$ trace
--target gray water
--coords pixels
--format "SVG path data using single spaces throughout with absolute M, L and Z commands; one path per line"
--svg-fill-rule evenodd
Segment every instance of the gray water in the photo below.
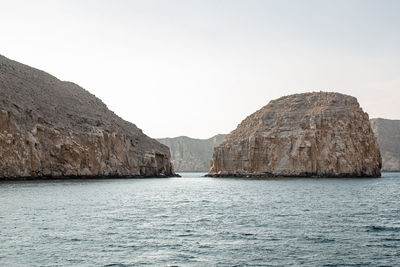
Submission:
M 0 266 L 136 266 L 140 265 L 163 266 L 171 265 L 182 266 L 281 266 L 285 265 L 324 266 L 400 266 L 400 173 L 385 173 L 381 179 L 281 179 L 255 180 L 220 178 L 200 178 L 201 174 L 190 173 L 181 178 L 159 179 L 73 180 L 0 182 Z

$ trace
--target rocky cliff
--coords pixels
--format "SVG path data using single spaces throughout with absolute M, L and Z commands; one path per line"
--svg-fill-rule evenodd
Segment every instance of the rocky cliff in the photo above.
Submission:
M 81 177 L 130 177 L 169 176 L 174 175 L 173 167 L 171 163 L 169 148 L 143 134 L 135 125 L 123 120 L 109 110 L 103 102 L 79 86 L 70 82 L 64 82 L 44 72 L 19 63 L 0 56 L 0 178 L 35 178 L 76 176 Z
M 379 177 L 381 173 L 381 158 L 378 145 L 370 126 L 368 115 L 362 111 L 356 98 L 338 93 L 317 92 L 313 93 L 297 94 L 283 97 L 273 101 L 241 122 L 239 126 L 227 136 L 221 144 L 214 149 L 209 176 L 304 176 L 327 177 Z
M 184 136 L 173 138 L 168 138 L 156 139 L 161 143 L 166 145 L 170 148 L 172 160 L 174 167 L 176 171 L 189 172 L 208 172 L 210 168 L 210 160 L 212 156 L 213 150 L 214 147 L 220 144 L 226 135 L 220 134 L 208 139 L 197 139 L 191 138 Z
M 400 120 L 392 120 L 377 118 L 379 119 L 370 119 L 372 129 L 377 137 L 382 157 L 382 171 L 400 171 Z

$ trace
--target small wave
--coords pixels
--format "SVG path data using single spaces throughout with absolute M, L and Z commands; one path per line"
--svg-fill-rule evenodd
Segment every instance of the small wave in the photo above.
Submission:
M 141 247 L 137 245 L 127 244 L 110 244 L 106 246 L 109 248 L 120 249 L 124 249 L 129 248 L 129 249 L 133 248 L 138 249 Z
M 199 248 L 202 249 L 208 249 L 212 248 L 212 246 L 206 245 L 199 245 Z
M 111 220 L 115 222 L 119 222 L 126 221 L 126 219 L 118 218 L 110 218 Z
M 301 214 L 276 214 L 275 217 L 296 217 L 300 215 Z
M 399 242 L 400 240 L 400 238 L 385 238 L 382 240 L 386 241 Z
M 109 236 L 116 235 L 119 233 L 115 232 L 107 232 L 106 235 Z
M 382 244 L 382 246 L 380 247 L 387 248 L 398 248 L 399 246 L 398 245 L 386 244 Z
M 192 234 L 180 234 L 176 235 L 176 237 L 190 237 L 195 235 Z
M 380 232 L 387 231 L 398 232 L 400 231 L 400 227 L 383 226 L 366 226 L 367 230 L 367 232 Z
M 253 236 L 256 234 L 248 233 L 242 233 L 243 236 Z
M 396 248 L 400 247 L 398 245 L 388 244 L 367 244 L 366 247 L 370 247 L 385 248 Z
M 265 239 L 265 241 L 280 241 L 283 239 L 279 238 L 269 238 Z
M 213 221 L 211 219 L 207 218 L 202 218 L 200 219 L 199 219 L 195 222 L 208 222 Z
M 314 242 L 315 243 L 328 243 L 335 242 L 335 239 L 331 238 L 323 237 L 305 237 L 305 240 Z
M 374 213 L 368 212 L 358 212 L 360 213 L 355 213 L 351 215 L 353 216 L 362 216 L 371 215 Z

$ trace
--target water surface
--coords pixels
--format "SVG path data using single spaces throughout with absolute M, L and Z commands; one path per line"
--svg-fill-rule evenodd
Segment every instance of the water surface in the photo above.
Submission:
M 322 266 L 400 266 L 400 173 L 384 173 L 381 179 L 276 179 L 258 180 L 219 178 L 201 178 L 201 174 L 187 173 L 181 178 L 160 179 L 68 180 L 12 182 L 0 182 L 0 266 L 134 266 L 141 265 L 164 266 L 170 265 L 185 266 L 278 266 L 287 265 Z

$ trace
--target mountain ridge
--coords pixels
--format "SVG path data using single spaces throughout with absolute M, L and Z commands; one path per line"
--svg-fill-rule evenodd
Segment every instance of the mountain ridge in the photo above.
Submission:
M 383 164 L 382 169 L 384 171 L 400 171 L 400 120 L 396 120 L 380 118 L 373 118 L 370 120 L 372 129 L 374 133 L 378 140 L 379 145 L 382 156 L 382 160 Z
M 171 154 L 172 162 L 176 171 L 187 172 L 193 171 L 196 172 L 208 172 L 210 166 L 210 162 L 213 148 L 220 143 L 224 139 L 226 135 L 222 134 L 218 134 L 208 139 L 200 139 L 183 136 L 176 137 L 170 138 L 158 138 L 157 140 L 166 145 L 170 148 Z

